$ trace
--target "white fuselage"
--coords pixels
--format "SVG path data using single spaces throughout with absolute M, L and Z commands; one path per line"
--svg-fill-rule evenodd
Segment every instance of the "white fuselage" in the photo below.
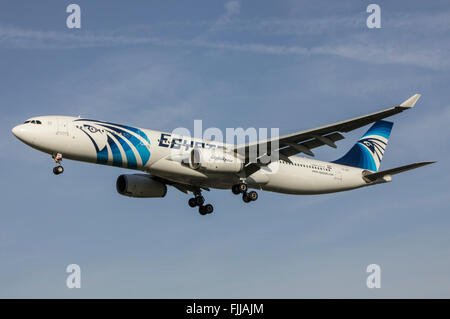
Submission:
M 232 149 L 232 145 L 179 136 L 173 136 L 168 133 L 99 121 L 63 116 L 41 116 L 29 120 L 30 122 L 16 126 L 13 130 L 14 135 L 28 145 L 45 153 L 54 154 L 60 153 L 65 158 L 80 161 L 128 168 L 149 173 L 156 176 L 178 183 L 211 188 L 228 189 L 242 179 L 242 175 L 233 173 L 207 173 L 203 171 L 193 169 L 180 161 L 172 160 L 173 156 L 182 157 L 190 153 L 193 147 L 218 147 L 226 149 Z M 281 160 L 273 162 L 247 177 L 246 181 L 249 187 L 257 189 L 290 194 L 321 194 L 348 190 L 368 185 L 362 177 L 363 169 L 331 163 L 298 156 L 290 156 L 290 163 Z

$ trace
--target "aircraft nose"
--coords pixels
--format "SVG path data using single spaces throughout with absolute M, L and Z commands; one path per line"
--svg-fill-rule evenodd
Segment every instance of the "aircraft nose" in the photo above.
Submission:
M 23 142 L 27 143 L 31 143 L 31 138 L 29 130 L 28 130 L 23 123 L 12 128 L 12 134 L 16 137 Z
M 12 134 L 18 138 L 19 138 L 20 133 L 21 129 L 20 130 L 21 125 L 18 125 L 12 128 Z

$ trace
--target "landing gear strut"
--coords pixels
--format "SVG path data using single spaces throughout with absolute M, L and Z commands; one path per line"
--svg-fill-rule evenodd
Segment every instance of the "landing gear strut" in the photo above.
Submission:
M 212 213 L 214 209 L 212 205 L 210 204 L 203 205 L 205 201 L 204 197 L 200 194 L 202 193 L 198 193 L 194 195 L 196 196 L 194 197 L 189 199 L 188 202 L 188 203 L 190 207 L 194 207 L 198 206 L 199 208 L 199 212 L 201 215 L 205 215 L 210 214 Z
M 242 194 L 242 198 L 244 202 L 248 203 L 252 201 L 256 201 L 258 199 L 258 195 L 256 191 L 253 191 L 247 192 L 248 188 L 247 184 L 246 184 L 242 182 L 241 183 L 233 185 L 232 187 L 232 191 L 234 195 Z
M 64 168 L 62 167 L 60 163 L 62 160 L 62 154 L 58 153 L 52 155 L 52 158 L 57 165 L 57 166 L 53 168 L 53 173 L 56 175 L 62 174 L 64 172 Z

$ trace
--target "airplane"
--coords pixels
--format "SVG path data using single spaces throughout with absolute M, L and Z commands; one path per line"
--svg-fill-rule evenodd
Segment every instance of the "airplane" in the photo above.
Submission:
M 52 171 L 56 176 L 64 172 L 61 162 L 63 157 L 67 159 L 131 169 L 142 172 L 137 174 L 125 174 L 118 176 L 116 183 L 117 192 L 128 197 L 147 198 L 164 198 L 169 185 L 187 194 L 193 194 L 188 203 L 190 207 L 197 207 L 201 215 L 212 214 L 214 207 L 206 203 L 201 191 L 212 189 L 230 189 L 235 195 L 241 195 L 244 202 L 248 203 L 258 199 L 258 194 L 254 189 L 289 194 L 321 194 L 339 192 L 390 182 L 393 175 L 433 163 L 433 161 L 419 162 L 385 170 L 378 170 L 394 123 L 383 119 L 414 107 L 421 94 L 416 94 L 399 105 L 373 113 L 332 124 L 277 137 L 237 145 L 194 138 L 120 124 L 69 116 L 39 116 L 31 118 L 13 128 L 12 133 L 21 141 L 31 147 L 51 155 L 56 165 Z M 312 149 L 322 146 L 336 147 L 335 142 L 345 138 L 341 135 L 372 123 L 368 130 L 344 156 L 330 163 L 313 159 Z M 263 149 L 263 145 L 277 146 L 254 160 L 250 160 L 250 148 Z M 303 153 L 311 157 L 294 156 Z

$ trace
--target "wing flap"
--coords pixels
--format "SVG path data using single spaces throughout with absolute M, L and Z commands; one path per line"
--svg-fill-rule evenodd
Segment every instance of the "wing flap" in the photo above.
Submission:
M 341 134 L 336 132 L 337 133 L 332 133 L 327 135 L 321 136 L 316 136 L 312 139 L 305 142 L 299 144 L 293 143 L 288 144 L 289 146 L 280 150 L 280 153 L 288 157 L 296 154 L 302 152 L 310 156 L 314 156 L 313 152 L 309 153 L 301 149 L 296 147 L 295 145 L 299 145 L 304 147 L 309 150 L 325 145 L 330 145 L 330 144 L 334 145 L 334 142 L 344 139 L 345 138 Z

